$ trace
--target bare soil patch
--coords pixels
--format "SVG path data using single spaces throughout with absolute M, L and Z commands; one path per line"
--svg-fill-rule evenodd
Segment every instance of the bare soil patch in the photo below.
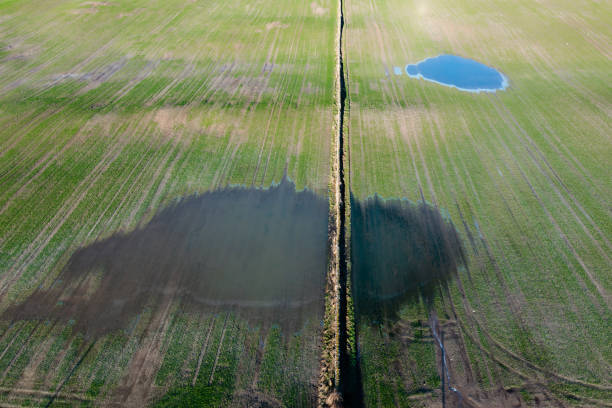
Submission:
M 188 114 L 189 110 L 184 107 L 169 107 L 160 109 L 155 112 L 154 119 L 163 135 L 169 138 L 174 138 L 174 136 L 178 134 L 179 130 L 182 129 L 194 132 L 201 130 L 197 120 L 189 118 Z
M 112 3 L 103 1 L 88 1 L 81 4 L 81 8 L 72 10 L 71 13 L 76 15 L 85 14 L 94 14 L 98 12 L 100 7 L 108 6 Z
M 312 2 L 310 5 L 312 12 L 317 16 L 321 16 L 325 15 L 329 13 L 329 9 L 327 8 L 322 7 L 315 2 Z
M 276 28 L 283 29 L 287 28 L 290 26 L 287 24 L 285 24 L 278 21 L 274 21 L 266 24 L 266 30 L 268 31 Z

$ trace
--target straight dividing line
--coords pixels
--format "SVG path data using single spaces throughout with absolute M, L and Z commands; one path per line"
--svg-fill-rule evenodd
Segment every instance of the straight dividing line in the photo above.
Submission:
M 347 255 L 349 249 L 347 245 L 347 227 L 351 225 L 347 208 L 348 198 L 345 175 L 345 164 L 349 167 L 349 158 L 345 157 L 344 121 L 346 94 L 343 60 L 343 31 L 344 25 L 343 0 L 338 0 L 336 44 L 336 69 L 335 73 L 333 137 L 331 145 L 331 167 L 329 187 L 329 217 L 328 232 L 329 252 L 323 336 L 323 345 L 319 383 L 318 407 L 340 407 L 344 405 L 343 396 L 349 383 L 348 378 L 352 368 L 350 363 L 354 332 L 352 314 L 352 303 L 349 298 L 350 294 Z

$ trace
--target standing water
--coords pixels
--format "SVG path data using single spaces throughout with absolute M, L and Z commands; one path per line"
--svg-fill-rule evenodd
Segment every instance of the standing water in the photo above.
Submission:
M 453 55 L 441 55 L 436 57 L 426 59 L 416 64 L 410 64 L 406 66 L 406 73 L 413 78 L 420 78 L 446 86 L 453 87 L 463 91 L 476 92 L 493 92 L 507 88 L 508 84 L 507 78 L 500 72 L 492 68 L 474 60 Z
M 51 287 L 37 290 L 21 304 L 9 308 L 4 315 L 12 319 L 73 320 L 77 328 L 94 337 L 128 327 L 130 321 L 147 307 L 156 310 L 168 297 L 189 309 L 199 311 L 234 310 L 250 321 L 284 325 L 298 331 L 305 321 L 320 321 L 322 317 L 327 257 L 327 231 L 328 201 L 307 190 L 298 192 L 290 181 L 284 179 L 281 184 L 268 189 L 228 188 L 185 198 L 179 203 L 163 210 L 153 217 L 149 223 L 129 233 L 118 233 L 76 251 Z
M 381 323 L 386 320 L 394 320 L 399 309 L 408 302 L 423 300 L 430 301 L 438 285 L 451 278 L 459 265 L 463 263 L 463 248 L 458 234 L 451 222 L 444 219 L 438 209 L 423 203 L 417 205 L 404 200 L 384 200 L 376 196 L 361 202 L 352 199 L 351 210 L 351 244 L 353 287 L 357 319 L 363 322 Z

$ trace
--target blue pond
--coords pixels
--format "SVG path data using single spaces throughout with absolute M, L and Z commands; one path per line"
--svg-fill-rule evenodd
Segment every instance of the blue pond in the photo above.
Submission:
M 473 60 L 453 55 L 442 55 L 435 57 L 426 59 L 416 64 L 410 64 L 406 66 L 406 72 L 410 77 L 423 79 L 447 86 L 454 87 L 460 90 L 472 92 L 492 92 L 505 89 L 508 85 L 507 79 L 503 74 L 492 68 Z

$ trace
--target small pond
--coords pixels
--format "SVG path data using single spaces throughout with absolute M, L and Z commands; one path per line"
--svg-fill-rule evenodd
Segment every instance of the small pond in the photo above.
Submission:
M 435 57 L 426 59 L 416 64 L 410 64 L 406 66 L 406 73 L 413 78 L 420 78 L 443 85 L 453 87 L 463 91 L 476 92 L 492 92 L 505 89 L 508 85 L 507 78 L 501 73 L 493 68 L 468 58 L 452 55 L 442 55 Z

